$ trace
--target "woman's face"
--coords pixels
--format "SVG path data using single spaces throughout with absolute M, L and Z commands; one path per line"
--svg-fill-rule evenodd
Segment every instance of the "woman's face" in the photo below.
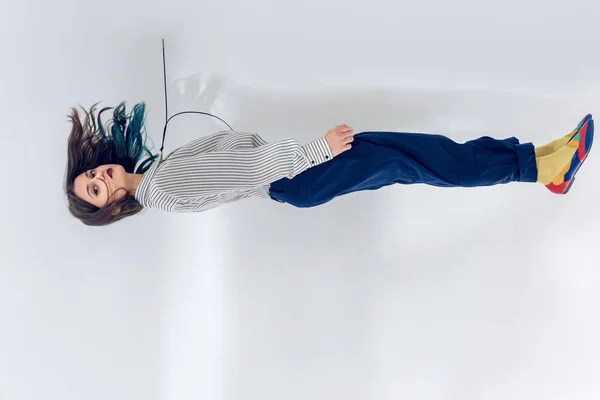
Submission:
M 103 165 L 80 174 L 74 181 L 74 191 L 76 196 L 85 201 L 99 208 L 103 208 L 107 205 L 119 200 L 126 196 L 128 192 L 126 188 L 127 178 L 127 174 L 121 165 L 111 164 L 109 165 Z

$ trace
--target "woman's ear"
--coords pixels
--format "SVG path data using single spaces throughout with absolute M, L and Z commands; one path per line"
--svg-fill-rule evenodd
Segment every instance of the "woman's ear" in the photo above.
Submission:
M 114 216 L 118 215 L 121 211 L 121 207 L 119 206 L 118 206 L 113 209 L 112 214 Z

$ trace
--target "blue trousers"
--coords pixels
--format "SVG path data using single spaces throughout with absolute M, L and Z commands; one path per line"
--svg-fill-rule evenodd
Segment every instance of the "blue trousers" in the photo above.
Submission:
M 536 182 L 538 174 L 536 163 L 534 146 L 530 143 L 522 144 L 514 137 L 501 140 L 483 137 L 460 144 L 442 135 L 414 133 L 382 132 L 363 132 L 355 135 L 351 149 L 340 154 L 327 162 L 308 169 L 292 179 L 285 178 L 272 183 L 269 190 L 272 199 L 299 207 L 314 207 L 328 202 L 336 197 L 359 191 L 374 190 L 393 184 L 423 184 L 441 187 L 474 187 L 489 186 L 514 182 Z

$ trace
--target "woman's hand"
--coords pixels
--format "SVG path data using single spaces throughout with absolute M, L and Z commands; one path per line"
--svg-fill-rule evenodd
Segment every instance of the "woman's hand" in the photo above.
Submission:
M 343 124 L 345 125 L 340 125 L 332 129 L 326 134 L 325 138 L 331 150 L 334 157 L 345 151 L 349 150 L 354 139 L 354 134 L 353 130 L 350 126 Z

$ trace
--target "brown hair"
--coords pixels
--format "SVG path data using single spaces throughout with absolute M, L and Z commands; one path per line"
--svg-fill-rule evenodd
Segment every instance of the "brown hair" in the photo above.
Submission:
M 114 202 L 101 209 L 77 197 L 74 191 L 74 181 L 81 173 L 105 164 L 119 164 L 129 173 L 144 173 L 156 158 L 148 149 L 145 144 L 146 135 L 143 131 L 145 105 L 141 103 L 135 105 L 131 115 L 125 115 L 125 106 L 122 102 L 113 112 L 113 118 L 108 127 L 102 125 L 100 119 L 101 114 L 112 108 L 104 108 L 95 116 L 96 105 L 92 106 L 89 111 L 84 109 L 85 117 L 82 122 L 77 109 L 73 108 L 69 117 L 72 127 L 68 140 L 68 158 L 65 177 L 65 189 L 70 213 L 88 226 L 104 226 L 140 212 L 144 207 L 129 193 L 122 199 Z M 144 156 L 148 157 L 136 168 L 136 165 Z

